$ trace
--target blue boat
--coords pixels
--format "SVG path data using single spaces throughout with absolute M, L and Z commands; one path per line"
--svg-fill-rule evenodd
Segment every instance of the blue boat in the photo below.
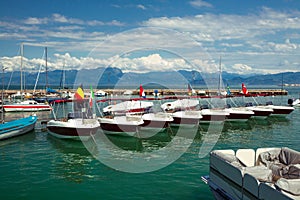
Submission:
M 17 136 L 27 133 L 33 130 L 37 121 L 37 116 L 30 116 L 28 117 L 27 117 L 11 121 L 0 124 L 0 140 L 2 140 Z

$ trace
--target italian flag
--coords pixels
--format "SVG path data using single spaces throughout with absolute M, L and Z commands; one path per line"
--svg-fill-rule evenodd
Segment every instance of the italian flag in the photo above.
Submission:
M 91 108 L 93 105 L 94 93 L 91 85 L 90 89 L 90 93 L 89 104 Z

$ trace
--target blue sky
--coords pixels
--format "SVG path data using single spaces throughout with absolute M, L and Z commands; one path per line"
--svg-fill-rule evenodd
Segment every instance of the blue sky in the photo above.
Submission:
M 140 72 L 178 70 L 182 69 L 206 72 L 217 72 L 220 58 L 222 56 L 222 69 L 229 72 L 242 74 L 257 73 L 275 73 L 289 71 L 300 71 L 300 2 L 296 0 L 252 0 L 242 2 L 237 0 L 193 0 L 189 1 L 169 0 L 146 1 L 124 0 L 101 0 L 75 0 L 71 1 L 53 0 L 31 0 L 23 1 L 11 0 L 0 2 L 0 64 L 4 66 L 9 70 L 18 70 L 20 66 L 20 44 L 24 43 L 24 69 L 35 71 L 44 63 L 43 56 L 44 47 L 48 46 L 48 65 L 50 69 L 62 69 L 63 65 L 68 69 L 107 67 L 108 66 L 118 67 L 125 71 Z

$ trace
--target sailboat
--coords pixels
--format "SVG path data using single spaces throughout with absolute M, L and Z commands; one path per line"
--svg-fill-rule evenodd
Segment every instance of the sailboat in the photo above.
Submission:
M 29 112 L 42 111 L 48 111 L 52 109 L 51 106 L 46 103 L 38 103 L 37 101 L 33 100 L 23 100 L 21 97 L 21 101 L 16 103 L 11 104 L 7 104 L 3 105 L 4 111 L 7 112 L 20 112 L 25 111 Z M 20 90 L 20 94 L 24 93 L 23 92 L 23 75 L 22 71 L 23 63 L 23 43 L 21 43 L 20 52 L 21 50 L 21 55 L 20 74 L 20 83 L 21 87 Z
M 8 122 L 4 122 L 4 117 L 3 106 L 2 109 L 2 118 L 0 126 L 0 140 L 2 140 L 17 136 L 22 135 L 29 132 L 33 130 L 37 121 L 37 116 L 31 116 L 14 120 Z M 4 98 L 3 91 L 3 87 L 2 90 L 2 101 Z M 3 68 L 2 78 L 3 80 L 4 66 Z

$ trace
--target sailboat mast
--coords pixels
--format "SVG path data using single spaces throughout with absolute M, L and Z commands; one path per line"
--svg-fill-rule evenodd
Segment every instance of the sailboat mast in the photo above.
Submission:
M 23 43 L 21 43 L 20 50 L 21 57 L 20 68 L 20 87 L 21 97 L 22 99 L 23 87 L 23 74 L 22 70 L 23 66 Z
M 221 95 L 221 86 L 222 74 L 221 61 L 221 57 L 220 55 L 219 66 L 219 76 L 218 91 L 219 95 Z
M 1 101 L 2 105 L 1 110 L 1 124 L 5 123 L 4 122 L 4 106 L 3 108 L 4 102 L 4 71 L 5 69 L 3 65 L 2 67 L 2 88 Z
M 46 79 L 46 90 L 48 87 L 48 75 L 47 62 L 47 47 L 45 47 L 45 63 L 46 73 L 45 71 Z

